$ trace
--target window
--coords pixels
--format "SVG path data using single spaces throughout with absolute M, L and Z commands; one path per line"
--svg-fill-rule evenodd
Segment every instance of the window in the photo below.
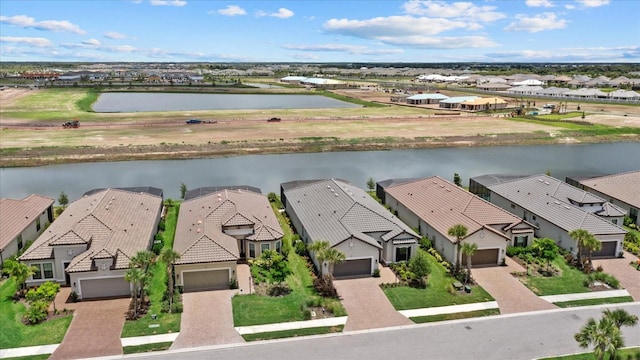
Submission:
M 281 241 L 276 241 L 275 246 L 277 252 L 281 252 Z
M 30 264 L 35 267 L 35 270 L 33 276 L 32 274 L 32 279 L 36 280 L 45 279 L 53 279 L 54 277 L 53 271 L 53 267 L 52 263 L 39 263 L 35 264 Z
M 251 258 L 255 258 L 255 243 L 249 243 L 249 257 Z
M 54 277 L 53 274 L 53 267 L 51 263 L 44 263 L 42 264 L 43 266 L 44 278 L 46 279 L 50 279 Z
M 534 221 L 537 220 L 536 216 L 534 215 L 532 215 L 532 218 Z
M 268 243 L 262 243 L 261 246 L 261 253 L 263 253 L 265 251 L 270 249 L 270 244 Z
M 527 245 L 528 237 L 529 236 L 516 236 L 514 239 L 514 246 L 520 247 L 524 247 Z
M 398 247 L 400 248 L 396 248 L 396 255 L 395 260 L 396 262 L 403 261 L 408 261 L 410 257 L 411 248 L 409 247 Z
M 513 204 L 510 205 L 511 209 L 515 209 L 515 204 L 511 203 Z
M 22 234 L 20 234 L 19 236 L 18 234 L 17 242 L 17 246 L 18 250 L 21 250 L 23 247 L 23 241 Z
M 618 224 L 618 219 L 612 219 L 612 223 L 616 225 Z
M 36 220 L 36 230 L 39 232 L 41 228 L 41 224 L 39 216 Z

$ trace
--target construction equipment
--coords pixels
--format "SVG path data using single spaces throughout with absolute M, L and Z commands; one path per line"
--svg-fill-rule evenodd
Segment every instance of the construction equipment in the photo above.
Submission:
M 71 120 L 73 121 L 68 121 L 63 123 L 62 127 L 66 129 L 69 128 L 78 128 L 79 126 L 79 121 L 77 120 Z

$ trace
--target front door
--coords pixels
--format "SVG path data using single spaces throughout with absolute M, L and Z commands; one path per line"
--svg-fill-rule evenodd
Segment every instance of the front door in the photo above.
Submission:
M 65 285 L 70 286 L 70 275 L 64 270 L 67 270 L 66 269 L 70 263 L 68 262 L 64 262 L 63 265 L 63 271 L 65 271 L 65 278 Z

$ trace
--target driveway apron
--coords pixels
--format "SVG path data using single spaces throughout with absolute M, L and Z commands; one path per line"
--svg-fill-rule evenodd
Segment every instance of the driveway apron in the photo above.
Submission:
M 414 324 L 413 322 L 396 311 L 382 290 L 379 286 L 380 280 L 371 277 L 354 279 L 335 280 L 334 284 L 345 308 L 347 312 L 348 316 L 344 331 L 350 331 L 406 325 Z
M 220 344 L 241 343 L 245 341 L 237 332 L 234 327 L 231 301 L 231 297 L 235 294 L 236 290 L 217 290 L 215 291 L 210 291 L 187 293 L 183 294 L 183 301 L 184 309 L 181 320 L 181 328 L 180 333 L 172 345 L 170 349 L 177 349 Z
M 621 285 L 631 294 L 635 301 L 640 301 L 640 272 L 630 265 L 630 261 L 638 261 L 638 257 L 625 251 L 623 258 L 592 260 L 595 267 L 600 265 L 603 267 L 603 271 L 614 276 L 619 280 Z
M 116 299 L 85 301 L 74 303 L 66 303 L 58 300 L 56 305 L 59 310 L 65 308 L 74 308 L 73 320 L 62 342 L 49 359 L 74 359 L 123 354 L 120 336 L 125 320 L 126 312 L 130 301 L 129 297 Z M 68 292 L 61 292 L 58 297 L 66 299 Z
M 510 258 L 506 258 L 506 262 L 507 266 L 498 266 L 472 269 L 472 275 L 475 281 L 493 296 L 497 302 L 502 314 L 514 313 L 531 311 L 553 309 L 558 307 L 541 299 L 532 292 L 515 277 L 510 273 L 524 271 L 526 270 Z

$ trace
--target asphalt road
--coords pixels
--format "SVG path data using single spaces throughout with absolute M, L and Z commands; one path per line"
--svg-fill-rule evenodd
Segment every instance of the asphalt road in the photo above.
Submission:
M 221 346 L 129 356 L 125 358 L 182 359 L 279 359 L 349 359 L 386 360 L 395 358 L 402 359 L 484 359 L 527 360 L 542 357 L 586 351 L 580 348 L 572 337 L 590 317 L 599 318 L 605 306 L 576 309 L 564 309 L 445 322 L 366 331 L 350 332 L 335 335 L 308 337 L 304 338 Z M 640 346 L 640 325 L 632 328 L 622 328 L 626 346 Z M 640 316 L 640 301 L 632 304 L 617 306 Z

